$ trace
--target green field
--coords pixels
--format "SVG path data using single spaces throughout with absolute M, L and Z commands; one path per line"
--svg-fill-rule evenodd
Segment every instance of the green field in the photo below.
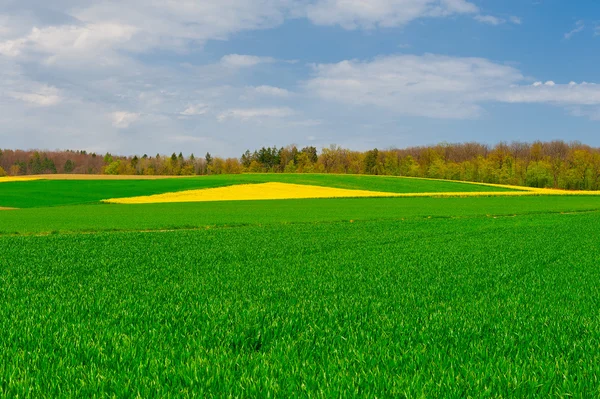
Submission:
M 17 211 L 0 211 L 0 235 L 54 233 L 170 230 L 244 226 L 252 225 L 341 222 L 377 220 L 391 220 L 437 218 L 485 217 L 574 212 L 600 212 L 600 197 L 586 196 L 575 197 L 561 196 L 534 196 L 530 197 L 423 198 L 384 198 L 284 200 L 187 203 L 171 204 L 111 205 L 104 204 L 22 209 Z
M 265 397 L 278 398 L 384 397 L 434 398 L 497 397 L 600 397 L 600 197 L 369 198 L 132 205 L 85 204 L 102 199 L 106 192 L 139 195 L 155 190 L 191 189 L 191 184 L 167 180 L 120 186 L 114 182 L 96 182 L 94 193 L 79 192 L 81 182 L 0 183 L 0 206 L 31 208 L 0 212 L 0 397 Z M 309 175 L 305 184 L 362 185 L 356 188 L 398 192 L 452 192 L 444 182 Z M 71 187 L 70 200 L 46 200 L 51 183 Z M 189 179 L 200 184 L 235 184 L 223 177 L 212 179 Z M 235 177 L 253 182 L 257 175 Z

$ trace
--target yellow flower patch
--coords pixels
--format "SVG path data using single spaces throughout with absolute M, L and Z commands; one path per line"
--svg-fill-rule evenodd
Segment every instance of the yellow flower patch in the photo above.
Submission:
M 147 196 L 109 199 L 102 202 L 118 204 L 135 204 L 191 202 L 232 201 L 255 200 L 329 198 L 387 197 L 467 197 L 500 196 L 554 195 L 599 195 L 599 192 L 577 192 L 558 190 L 532 189 L 528 191 L 512 192 L 454 192 L 432 193 L 395 193 L 344 189 L 327 187 L 270 182 L 271 183 L 234 185 L 226 187 L 184 191 Z
M 16 177 L 0 177 L 0 183 L 7 182 L 14 182 L 31 181 L 38 180 L 40 179 L 36 177 L 14 176 Z
M 270 182 L 259 184 L 244 184 L 225 187 L 185 191 L 146 196 L 105 200 L 104 202 L 126 204 L 189 202 L 252 200 L 291 199 L 326 198 L 369 197 L 387 197 L 398 195 L 391 193 L 357 190 L 353 190 L 316 186 Z

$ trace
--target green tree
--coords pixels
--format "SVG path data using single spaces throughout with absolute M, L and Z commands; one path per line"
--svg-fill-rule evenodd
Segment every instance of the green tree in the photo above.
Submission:
M 379 152 L 377 148 L 374 149 L 366 152 L 363 163 L 363 173 L 368 174 L 377 174 L 376 171 L 377 164 L 379 155 Z
M 296 166 L 293 159 L 289 161 L 285 167 L 284 172 L 285 173 L 296 173 Z
M 301 152 L 307 154 L 308 160 L 313 164 L 315 164 L 318 160 L 318 153 L 316 147 L 312 146 L 307 146 L 302 149 Z
M 309 153 L 302 151 L 301 152 L 298 156 L 296 167 L 296 171 L 299 173 L 312 173 L 314 170 L 314 163 L 311 161 Z
M 532 187 L 541 188 L 545 188 L 552 187 L 554 179 L 552 172 L 552 166 L 544 161 L 535 161 L 530 164 L 527 170 L 526 181 L 527 186 Z
M 65 163 L 64 167 L 63 168 L 64 173 L 72 173 L 75 167 L 75 163 L 72 160 L 68 159 Z
M 41 174 L 43 171 L 43 167 L 41 158 L 40 153 L 36 151 L 33 155 L 28 164 L 28 169 L 30 174 L 35 174 L 33 175 Z
M 251 164 L 254 159 L 250 151 L 251 150 L 246 150 L 247 151 L 241 156 L 240 161 L 243 167 L 247 169 L 248 168 L 249 168 Z
M 121 165 L 121 161 L 119 160 L 113 162 L 105 168 L 104 173 L 108 175 L 118 175 L 119 173 L 119 169 Z

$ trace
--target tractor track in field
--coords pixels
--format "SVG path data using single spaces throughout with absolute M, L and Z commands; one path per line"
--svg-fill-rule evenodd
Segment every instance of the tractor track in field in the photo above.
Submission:
M 70 231 L 23 232 L 0 232 L 0 237 L 43 237 L 59 235 L 63 236 L 107 234 L 114 233 L 169 233 L 174 232 L 197 231 L 230 229 L 250 227 L 265 227 L 279 225 L 295 225 L 336 224 L 345 223 L 352 224 L 357 223 L 391 221 L 406 222 L 415 221 L 449 219 L 454 220 L 477 219 L 503 219 L 545 215 L 558 215 L 569 216 L 596 213 L 600 213 L 600 210 L 583 210 L 579 211 L 553 211 L 531 212 L 519 214 L 493 214 L 461 216 L 433 216 L 401 217 L 373 219 L 344 219 L 314 222 L 314 221 L 283 222 L 271 223 L 248 223 L 230 224 L 176 227 L 167 227 L 152 229 L 111 229 L 92 231 L 88 230 Z

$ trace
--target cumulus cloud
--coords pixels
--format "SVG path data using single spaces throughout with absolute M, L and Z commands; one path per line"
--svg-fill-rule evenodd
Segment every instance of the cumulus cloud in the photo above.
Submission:
M 231 54 L 222 57 L 221 62 L 222 65 L 229 68 L 243 68 L 252 67 L 260 64 L 267 63 L 271 63 L 276 61 L 271 57 L 264 57 L 249 55 Z
M 133 123 L 139 119 L 140 115 L 139 113 L 134 113 L 123 111 L 117 111 L 110 114 L 113 126 L 120 129 L 127 128 Z
M 209 106 L 205 104 L 196 104 L 194 105 L 190 105 L 183 111 L 181 113 L 182 116 L 193 116 L 202 115 L 206 114 L 209 110 Z
M 464 0 L 371 0 L 367 1 L 361 0 L 322 0 L 310 4 L 306 10 L 306 15 L 313 23 L 321 25 L 339 25 L 347 29 L 366 28 L 372 28 L 376 26 L 387 27 L 400 26 L 417 19 L 427 17 L 441 17 L 458 14 L 469 14 L 478 12 L 478 7 L 471 2 Z
M 386 109 L 398 114 L 448 119 L 461 119 L 476 118 L 482 115 L 486 102 L 522 103 L 544 103 L 567 107 L 600 105 L 600 85 L 585 83 L 558 84 L 552 81 L 523 84 L 524 78 L 518 69 L 479 58 L 468 58 L 427 55 L 419 56 L 403 55 L 383 57 L 368 61 L 345 61 L 335 64 L 323 64 L 314 66 L 314 76 L 305 84 L 308 92 L 323 99 L 353 106 L 368 106 Z
M 235 109 L 226 110 L 220 113 L 217 118 L 222 122 L 229 119 L 248 120 L 254 119 L 259 120 L 263 118 L 283 118 L 291 116 L 295 113 L 292 109 L 285 107 L 273 107 L 271 108 L 257 108 Z
M 511 16 L 509 19 L 511 23 L 515 24 L 516 25 L 521 25 L 522 23 L 522 19 L 519 17 L 515 16 Z
M 22 55 L 22 59 L 29 60 L 41 57 L 42 61 L 49 64 L 59 63 L 63 62 L 65 66 L 79 65 L 87 62 L 95 64 L 116 64 L 119 57 L 116 52 L 122 44 L 130 40 L 137 29 L 130 26 L 109 23 L 93 24 L 85 26 L 53 26 L 40 29 L 34 26 L 30 33 L 20 38 L 0 42 L 0 54 L 11 57 L 18 57 Z
M 498 17 L 491 15 L 485 15 L 479 14 L 475 16 L 474 15 L 474 19 L 479 22 L 495 26 L 501 25 L 509 22 L 515 25 L 522 25 L 522 19 L 516 16 L 511 16 L 507 19 Z
M 596 121 L 600 121 L 600 107 L 579 107 L 575 106 L 568 109 L 570 114 L 577 117 L 585 117 L 591 120 Z
M 511 103 L 546 103 L 564 106 L 596 106 L 600 105 L 600 85 L 583 82 L 579 84 L 574 82 L 566 84 L 558 84 L 553 81 L 548 81 L 544 83 L 538 81 L 531 85 L 526 85 L 514 86 L 500 93 L 496 96 L 496 100 Z
M 62 99 L 59 93 L 59 90 L 53 87 L 42 85 L 36 91 L 30 92 L 16 91 L 8 93 L 10 97 L 20 100 L 34 106 L 47 107 L 56 105 L 60 103 Z
M 248 88 L 248 92 L 255 95 L 275 97 L 284 98 L 288 97 L 292 94 L 287 89 L 271 86 L 265 85 L 261 85 L 263 86 L 251 87 Z
M 500 25 L 505 23 L 507 21 L 504 19 L 500 18 L 490 15 L 477 15 L 473 18 L 479 22 L 488 24 L 493 25 Z
M 353 105 L 366 105 L 386 108 L 400 114 L 440 118 L 464 119 L 477 117 L 483 112 L 480 105 L 482 93 L 505 87 L 524 78 L 519 71 L 511 67 L 497 64 L 481 58 L 461 58 L 433 55 L 416 56 L 409 55 L 381 57 L 371 61 L 345 61 L 335 64 L 324 64 L 315 66 L 315 76 L 306 83 L 307 90 L 322 98 Z
M 139 47 L 184 45 L 188 41 L 203 42 L 213 39 L 224 39 L 233 33 L 248 30 L 269 28 L 281 24 L 285 17 L 290 1 L 283 0 L 230 0 L 176 1 L 153 2 L 151 7 L 145 0 L 126 0 L 118 2 L 110 1 L 88 1 L 86 6 L 76 6 L 71 9 L 71 15 L 84 22 L 112 21 L 137 27 L 140 33 L 136 40 Z
M 44 3 L 38 0 L 24 0 L 12 3 L 10 7 L 0 12 L 0 55 L 25 58 L 31 60 L 41 57 L 43 62 L 74 67 L 85 65 L 100 66 L 123 64 L 133 54 L 158 49 L 184 52 L 209 40 L 222 40 L 239 31 L 270 28 L 281 24 L 289 12 L 293 0 L 234 0 L 172 1 L 154 2 L 150 7 L 145 0 L 101 1 L 83 0 L 79 1 L 61 0 L 52 3 L 52 12 L 45 12 Z

